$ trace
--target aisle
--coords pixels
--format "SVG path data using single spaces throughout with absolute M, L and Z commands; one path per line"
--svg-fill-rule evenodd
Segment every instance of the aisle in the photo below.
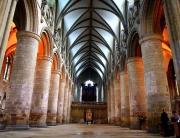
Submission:
M 161 138 L 163 137 L 158 134 L 151 134 L 144 132 L 146 131 L 138 130 L 131 130 L 128 128 L 124 128 L 117 126 L 108 125 L 100 124 L 86 125 L 88 124 L 65 124 L 63 125 L 53 126 L 45 128 L 31 128 L 30 130 L 22 131 L 14 131 L 4 132 L 0 132 L 0 138 Z

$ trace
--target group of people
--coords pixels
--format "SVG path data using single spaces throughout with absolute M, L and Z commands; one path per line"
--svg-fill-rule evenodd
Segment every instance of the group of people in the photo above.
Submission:
M 165 109 L 162 109 L 161 120 L 165 134 L 164 137 L 170 137 L 169 126 L 169 119 L 168 114 L 163 110 Z M 173 111 L 172 114 L 171 118 L 171 122 L 179 122 L 179 115 L 175 112 L 177 111 Z

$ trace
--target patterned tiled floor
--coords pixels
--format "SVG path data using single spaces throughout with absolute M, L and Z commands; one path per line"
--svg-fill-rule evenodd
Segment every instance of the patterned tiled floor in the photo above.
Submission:
M 91 125 L 81 124 L 65 124 L 63 125 L 53 126 L 45 128 L 31 128 L 30 130 L 22 131 L 10 131 L 0 132 L 0 138 L 160 138 L 164 137 L 158 134 L 151 134 L 141 130 L 131 130 L 128 128 L 123 128 L 119 126 L 108 125 L 96 124 Z M 171 136 L 171 138 L 175 138 L 175 136 Z

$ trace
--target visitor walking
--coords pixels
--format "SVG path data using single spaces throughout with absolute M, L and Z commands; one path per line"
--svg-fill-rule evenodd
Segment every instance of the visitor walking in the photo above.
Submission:
M 165 134 L 164 137 L 170 137 L 169 131 L 169 127 L 168 120 L 169 122 L 168 114 L 163 110 L 165 109 L 162 109 L 161 120 Z

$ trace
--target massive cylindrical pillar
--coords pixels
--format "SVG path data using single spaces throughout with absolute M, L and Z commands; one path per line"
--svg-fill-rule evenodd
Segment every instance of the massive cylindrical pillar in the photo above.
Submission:
M 120 111 L 119 102 L 121 101 L 120 96 L 120 88 L 117 81 L 114 81 L 114 90 L 115 104 L 115 123 L 116 125 L 120 125 Z
M 63 112 L 63 116 L 62 121 L 63 123 L 67 123 L 67 115 L 68 105 L 68 101 L 69 91 L 68 93 L 69 87 L 67 86 L 65 86 L 64 97 L 64 101 Z
M 51 73 L 51 79 L 50 84 L 49 97 L 48 104 L 47 119 L 47 125 L 56 125 L 57 109 L 58 102 L 59 86 L 60 72 L 56 70 L 52 70 Z
M 28 129 L 29 127 L 29 117 L 31 106 L 31 100 L 33 91 L 34 77 L 38 47 L 38 44 L 40 40 L 40 37 L 36 34 L 31 32 L 25 31 L 19 31 L 17 34 L 17 38 L 18 40 L 16 50 L 16 55 L 14 61 L 9 88 L 7 94 L 5 112 L 3 119 L 3 124 L 6 129 Z
M 61 79 L 63 80 L 60 80 L 59 91 L 58 99 L 57 110 L 57 120 L 56 118 L 57 124 L 62 124 L 63 122 L 62 123 L 63 113 L 64 102 L 64 98 L 65 84 L 65 80 Z
M 111 106 L 111 113 L 110 111 L 111 115 L 111 124 L 114 124 L 115 122 L 115 103 L 114 90 L 114 85 L 112 80 L 110 83 L 110 92 L 111 104 L 110 102 Z
M 121 126 L 124 127 L 129 127 L 130 125 L 130 111 L 129 96 L 129 89 L 128 80 L 128 76 L 127 72 L 121 72 L 120 75 L 120 79 L 121 91 L 120 89 L 121 93 Z
M 130 104 L 130 129 L 142 129 L 141 125 L 138 119 L 138 118 L 140 115 L 147 116 L 146 101 L 145 87 L 144 80 L 144 71 L 142 62 L 142 58 L 140 57 L 134 57 L 127 60 L 128 75 L 129 77 L 128 81 L 129 83 Z
M 30 126 L 39 127 L 46 127 L 47 112 L 48 104 L 49 91 L 50 81 L 51 71 L 52 59 L 51 57 L 43 56 L 38 56 L 37 60 L 35 76 L 33 94 L 31 106 L 31 111 L 29 121 L 30 119 Z
M 167 77 L 164 62 L 162 47 L 162 36 L 161 36 L 157 34 L 153 34 L 155 35 L 150 35 L 142 37 L 139 41 L 141 45 L 143 63 L 144 67 L 145 76 L 145 80 L 146 96 L 147 101 L 148 121 L 148 132 L 158 132 L 157 125 L 159 121 L 160 123 L 160 117 L 162 112 L 162 108 L 164 108 L 167 113 L 170 114 L 171 110 L 170 103 L 170 98 L 168 88 Z
M 68 104 L 67 117 L 68 118 L 67 121 L 69 124 L 71 120 L 70 116 L 71 118 L 71 110 L 72 96 L 71 89 L 69 89 L 68 100 Z
M 108 116 L 108 124 L 112 123 L 111 122 L 111 100 L 110 89 L 109 82 L 107 85 L 107 110 L 108 114 L 107 112 Z

